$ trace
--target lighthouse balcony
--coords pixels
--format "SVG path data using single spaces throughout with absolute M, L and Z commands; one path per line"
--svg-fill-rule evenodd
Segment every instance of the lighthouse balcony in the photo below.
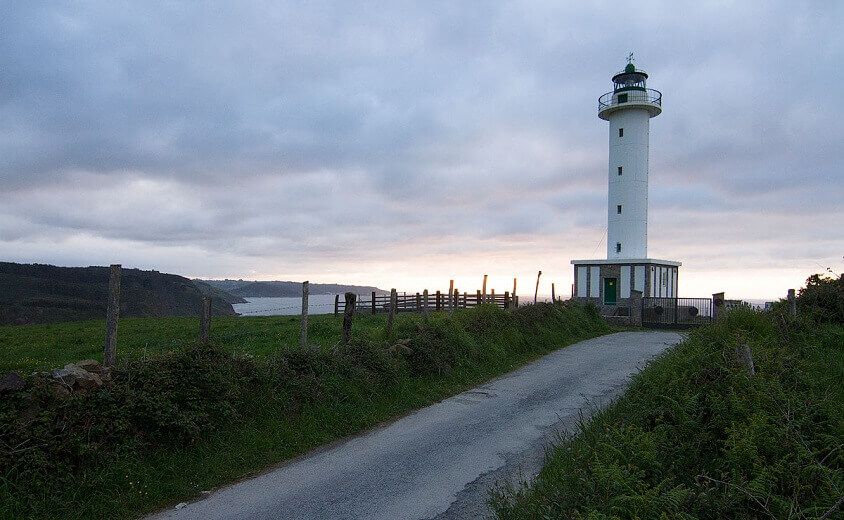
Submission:
M 598 115 L 601 119 L 608 120 L 611 113 L 620 110 L 630 108 L 641 108 L 646 109 L 652 118 L 660 114 L 662 110 L 661 103 L 662 93 L 654 89 L 636 88 L 628 88 L 613 91 L 605 94 L 600 97 L 598 101 Z

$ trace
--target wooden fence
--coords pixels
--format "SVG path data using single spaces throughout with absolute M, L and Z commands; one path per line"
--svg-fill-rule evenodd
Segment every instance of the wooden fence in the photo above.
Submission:
M 450 290 L 445 292 L 437 291 L 431 294 L 428 290 L 413 294 L 391 292 L 395 294 L 395 312 L 421 312 L 427 316 L 428 312 L 473 308 L 483 304 L 494 305 L 504 309 L 519 307 L 519 298 L 509 292 L 496 294 L 493 289 L 486 295 L 487 275 L 484 275 L 483 289 L 472 293 L 453 291 L 454 281 L 450 281 Z M 348 341 L 354 313 L 388 313 L 387 334 L 389 336 L 395 313 L 391 313 L 391 295 L 372 292 L 368 300 L 348 292 L 342 302 L 339 295 L 335 295 L 334 314 L 344 313 L 342 336 L 344 342 Z M 119 317 L 122 268 L 120 264 L 112 264 L 110 270 L 106 318 L 106 331 L 103 357 L 105 366 L 115 366 L 117 358 L 117 332 Z M 210 344 L 211 320 L 211 296 L 204 296 L 201 303 L 199 321 L 199 343 L 205 345 Z M 309 281 L 302 283 L 302 295 L 300 341 L 302 347 L 308 345 L 308 315 Z M 726 303 L 728 308 L 734 300 L 724 300 L 724 293 L 713 294 L 711 311 L 703 314 L 713 320 L 717 315 L 717 309 Z M 789 312 L 792 316 L 797 314 L 795 289 L 788 289 Z M 534 298 L 536 304 L 541 273 L 539 270 Z M 354 312 L 350 309 L 346 312 L 346 301 L 355 304 Z M 555 287 L 552 282 L 552 299 L 556 301 Z M 513 291 L 516 292 L 517 280 L 514 279 Z M 699 308 L 694 307 L 694 314 L 698 316 Z M 685 309 L 689 311 L 693 308 L 686 304 Z
M 396 312 L 422 312 L 428 310 L 433 312 L 450 310 L 453 304 L 455 309 L 463 309 L 476 307 L 481 304 L 495 305 L 503 309 L 518 306 L 518 297 L 512 299 L 509 292 L 502 294 L 489 293 L 485 295 L 479 290 L 474 293 L 460 293 L 456 291 L 450 300 L 448 292 L 437 291 L 432 293 L 426 291 L 421 293 L 396 293 Z M 355 306 L 355 312 L 372 314 L 389 313 L 390 307 L 390 295 L 372 292 L 368 299 L 358 296 Z M 334 314 L 338 315 L 345 312 L 345 300 L 335 295 Z

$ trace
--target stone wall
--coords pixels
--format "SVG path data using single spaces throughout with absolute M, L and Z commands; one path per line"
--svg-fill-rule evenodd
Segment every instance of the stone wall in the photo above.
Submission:
M 590 303 L 597 307 L 601 316 L 609 322 L 618 325 L 629 325 L 636 326 L 641 325 L 641 292 L 637 291 L 631 291 L 631 298 L 627 299 L 621 299 L 620 297 L 615 305 L 607 305 L 603 303 L 601 298 L 584 297 L 572 299 L 581 303 Z

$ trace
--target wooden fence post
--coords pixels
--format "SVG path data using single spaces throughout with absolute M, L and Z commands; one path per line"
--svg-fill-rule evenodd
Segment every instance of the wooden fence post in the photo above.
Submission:
M 422 310 L 424 319 L 427 320 L 428 318 L 429 291 L 426 288 L 423 292 L 423 308 Z
M 211 304 L 212 302 L 211 297 L 206 296 L 202 298 L 201 306 L 200 327 L 200 344 L 207 347 L 210 343 L 210 333 L 211 311 Z
M 505 291 L 504 296 L 504 308 L 505 310 L 509 310 L 511 306 L 510 295 L 509 291 Z
M 339 294 L 337 294 L 336 296 L 335 294 L 334 309 L 334 314 L 336 317 L 339 313 Z
M 309 288 L 309 281 L 304 281 L 302 284 L 302 297 L 300 333 L 300 347 L 303 349 L 307 347 L 308 324 L 308 310 Z
M 454 291 L 455 293 L 454 285 L 454 281 L 452 278 L 449 283 L 449 297 L 448 304 L 449 312 L 453 312 L 455 306 L 454 303 L 455 302 L 454 297 Z
M 513 284 L 513 289 L 512 294 L 514 306 L 518 306 L 517 291 L 517 279 L 518 278 L 514 277 Z
M 482 302 L 482 294 L 481 290 L 477 290 L 476 295 L 476 306 L 479 306 Z
M 441 291 L 437 290 L 435 296 L 435 310 L 438 311 L 442 310 L 442 296 Z
M 487 281 L 488 275 L 484 274 L 483 278 L 482 293 L 483 301 L 485 302 L 487 298 Z
M 536 284 L 535 293 L 534 304 L 538 303 L 537 302 L 538 294 L 538 289 L 542 272 L 541 270 L 538 272 Z
M 417 292 L 415 296 L 416 304 L 416 310 L 417 312 L 421 311 L 421 297 L 420 293 Z
M 120 302 L 121 268 L 121 264 L 112 264 L 110 268 L 106 324 L 106 335 L 104 349 L 104 364 L 112 368 L 116 362 L 117 330 L 119 318 Z
M 468 307 L 467 306 L 468 293 L 464 291 L 463 296 L 463 307 L 464 309 Z
M 390 301 L 389 305 L 387 322 L 386 331 L 386 335 L 388 339 L 392 331 L 393 323 L 395 314 L 397 311 L 397 294 L 396 289 L 392 288 L 390 294 Z
M 497 303 L 495 299 L 495 290 L 493 289 L 490 290 L 489 300 L 492 304 L 497 306 Z
M 792 316 L 796 316 L 797 312 L 796 305 L 796 298 L 795 289 L 789 289 L 787 295 L 788 302 L 789 306 L 789 314 Z
M 344 345 L 348 343 L 350 339 L 353 319 L 356 307 L 356 294 L 349 292 L 345 292 L 345 304 L 342 328 L 342 342 Z
M 552 303 L 554 303 L 556 302 L 555 285 L 552 281 L 551 287 L 552 295 Z
M 377 311 L 376 306 L 376 291 L 372 291 L 371 296 L 372 299 L 371 306 L 372 315 L 375 315 Z

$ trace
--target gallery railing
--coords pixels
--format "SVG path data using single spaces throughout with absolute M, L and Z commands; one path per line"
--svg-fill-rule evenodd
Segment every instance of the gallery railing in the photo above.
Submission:
M 654 89 L 630 90 L 609 92 L 601 96 L 598 101 L 598 111 L 600 112 L 608 108 L 618 106 L 633 104 L 647 104 L 661 106 L 661 101 L 662 95 L 660 91 Z

